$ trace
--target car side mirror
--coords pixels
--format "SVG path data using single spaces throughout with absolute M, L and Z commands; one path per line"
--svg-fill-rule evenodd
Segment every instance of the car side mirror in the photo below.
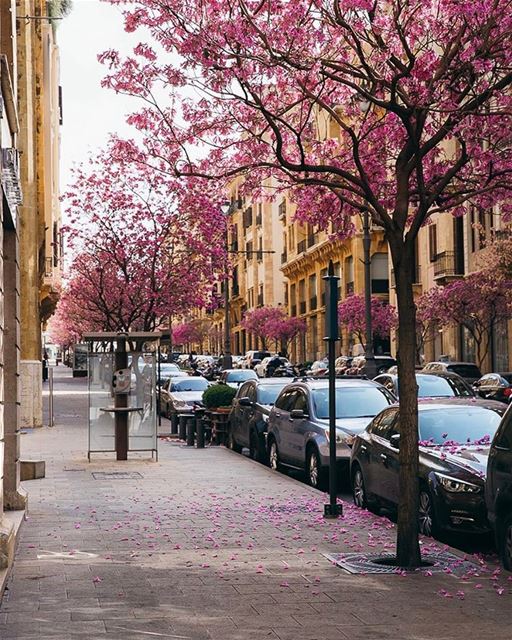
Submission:
M 399 449 L 400 435 L 401 434 L 392 434 L 390 438 L 390 443 L 393 448 Z
M 301 409 L 293 409 L 290 414 L 290 419 L 295 420 L 299 420 L 303 419 L 307 417 L 303 410 Z
M 245 407 L 249 407 L 253 404 L 249 397 L 241 397 L 238 402 L 239 402 L 239 405 Z

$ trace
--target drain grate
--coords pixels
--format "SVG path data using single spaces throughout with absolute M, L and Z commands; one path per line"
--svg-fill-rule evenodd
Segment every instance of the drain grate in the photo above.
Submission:
M 306 513 L 317 512 L 317 507 L 310 507 L 306 505 L 302 505 L 271 505 L 266 509 L 269 511 L 275 513 L 293 514 L 300 513 Z
M 352 574 L 396 574 L 405 571 L 409 573 L 419 573 L 427 571 L 434 573 L 448 573 L 458 576 L 476 569 L 478 565 L 446 551 L 434 552 L 422 553 L 422 559 L 426 566 L 413 569 L 400 567 L 396 565 L 378 564 L 374 561 L 381 559 L 393 559 L 394 555 L 383 553 L 349 553 L 323 554 L 329 561 Z
M 93 472 L 92 475 L 96 480 L 117 480 L 140 479 L 144 477 L 138 472 Z

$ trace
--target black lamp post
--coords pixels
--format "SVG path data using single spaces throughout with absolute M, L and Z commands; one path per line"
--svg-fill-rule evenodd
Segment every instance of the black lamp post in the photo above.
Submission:
M 222 369 L 231 369 L 233 365 L 233 361 L 231 351 L 230 308 L 229 307 L 229 276 L 228 265 L 226 264 L 224 283 L 224 342 L 223 357 L 221 363 Z M 233 210 L 232 204 L 224 203 L 221 207 L 226 219 L 225 241 L 226 257 L 229 253 L 229 236 L 228 232 L 230 216 Z
M 335 367 L 335 343 L 339 340 L 338 317 L 337 311 L 338 303 L 338 283 L 339 277 L 335 276 L 333 263 L 331 259 L 328 268 L 328 274 L 322 278 L 326 284 L 326 317 L 324 341 L 328 342 L 329 390 L 329 494 L 330 498 L 329 503 L 324 505 L 324 518 L 336 518 L 342 514 L 342 505 L 337 503 L 337 477 L 336 444 L 336 390 Z
M 371 309 L 371 261 L 370 252 L 371 242 L 369 212 L 366 208 L 363 212 L 363 239 L 364 259 L 365 299 L 365 371 L 368 378 L 373 379 L 377 374 L 377 368 L 374 354 L 373 339 Z

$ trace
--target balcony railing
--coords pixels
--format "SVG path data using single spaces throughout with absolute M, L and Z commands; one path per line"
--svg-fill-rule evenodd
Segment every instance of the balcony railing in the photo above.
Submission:
M 303 241 L 298 242 L 297 247 L 297 253 L 302 253 L 306 251 L 307 247 L 307 241 L 305 240 L 301 240 Z
M 317 309 L 317 296 L 315 295 L 310 298 L 310 310 L 312 311 Z
M 451 251 L 445 251 L 436 255 L 434 263 L 434 278 L 439 279 L 449 277 L 463 277 L 463 269 L 460 269 L 458 265 L 455 252 Z
M 306 303 L 307 302 L 303 301 L 299 303 L 299 314 L 301 314 L 301 315 L 306 313 Z

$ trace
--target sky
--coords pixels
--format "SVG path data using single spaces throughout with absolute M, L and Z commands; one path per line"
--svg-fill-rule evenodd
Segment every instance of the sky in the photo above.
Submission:
M 125 122 L 125 116 L 139 107 L 138 101 L 131 97 L 116 95 L 113 91 L 101 88 L 100 83 L 107 69 L 98 63 L 97 54 L 107 49 L 113 48 L 128 53 L 142 38 L 141 34 L 128 34 L 124 32 L 122 15 L 118 8 L 97 0 L 74 0 L 71 14 L 60 22 L 57 31 L 57 41 L 60 49 L 61 81 L 63 96 L 63 124 L 61 128 L 61 193 L 71 179 L 70 170 L 74 163 L 79 163 L 87 159 L 90 152 L 104 145 L 111 131 L 126 136 L 131 136 L 131 129 Z

